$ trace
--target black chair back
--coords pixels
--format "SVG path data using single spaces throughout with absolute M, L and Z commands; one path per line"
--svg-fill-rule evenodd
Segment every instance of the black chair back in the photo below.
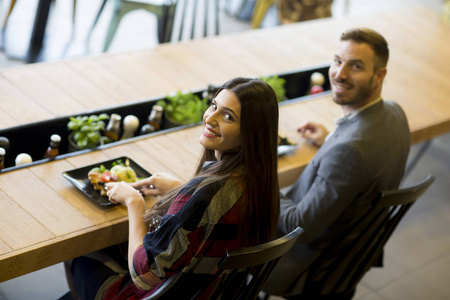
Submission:
M 373 266 L 381 266 L 384 246 L 398 224 L 406 213 L 415 202 L 430 186 L 436 179 L 430 174 L 426 179 L 416 185 L 408 188 L 384 191 L 380 192 L 374 201 L 372 209 L 360 218 L 354 228 L 359 228 L 358 232 L 346 232 L 345 235 L 355 235 L 348 244 L 344 245 L 339 244 L 339 239 L 333 244 L 327 247 L 309 269 L 308 278 L 305 285 L 304 293 L 309 295 L 344 294 L 352 294 L 358 283 L 367 271 Z
M 265 282 L 282 255 L 289 251 L 304 230 L 298 227 L 293 231 L 285 236 L 263 244 L 255 246 L 227 252 L 218 264 L 218 271 L 213 276 L 209 275 L 186 273 L 181 272 L 167 279 L 161 287 L 152 295 L 145 300 L 162 299 L 225 299 L 229 300 L 238 299 L 256 299 Z M 191 294 L 195 289 L 195 293 Z

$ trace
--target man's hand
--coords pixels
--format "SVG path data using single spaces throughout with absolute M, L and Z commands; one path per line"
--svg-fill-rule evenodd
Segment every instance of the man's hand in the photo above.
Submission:
M 322 125 L 317 123 L 312 122 L 308 122 L 303 125 L 297 129 L 297 130 L 303 138 L 305 138 L 310 141 L 315 145 L 319 147 L 325 142 L 325 138 L 329 133 L 327 129 Z

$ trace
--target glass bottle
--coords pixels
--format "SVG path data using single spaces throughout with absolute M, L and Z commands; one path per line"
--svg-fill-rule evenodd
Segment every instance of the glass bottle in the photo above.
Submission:
M 61 138 L 59 135 L 55 134 L 53 134 L 50 138 L 50 144 L 47 150 L 44 155 L 44 159 L 47 158 L 51 159 L 55 159 L 56 156 L 59 155 L 59 149 Z
M 157 131 L 161 129 L 162 119 L 163 107 L 160 105 L 155 104 L 154 106 L 153 104 L 152 110 L 148 118 L 147 124 L 148 124 L 154 127 L 155 129 L 155 131 Z
M 208 85 L 207 89 L 203 92 L 202 97 L 207 99 L 208 101 L 212 101 L 213 98 L 219 88 L 211 84 L 209 85 Z
M 1 136 L 0 139 L 0 147 L 4 149 L 6 151 L 8 151 L 10 147 L 10 143 L 9 139 L 3 136 Z
M 0 147 L 0 172 L 4 167 L 4 160 L 6 152 L 5 149 Z
M 146 125 L 143 125 L 140 131 L 141 136 L 142 135 L 152 133 L 156 131 L 156 130 L 153 126 L 149 124 L 144 124 Z
M 105 134 L 110 140 L 114 142 L 119 140 L 119 137 L 121 132 L 120 128 L 121 116 L 117 114 L 112 114 L 109 122 L 107 126 Z

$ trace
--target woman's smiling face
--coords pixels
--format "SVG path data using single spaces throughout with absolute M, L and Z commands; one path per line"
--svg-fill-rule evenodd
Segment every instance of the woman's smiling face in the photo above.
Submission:
M 216 152 L 216 158 L 219 159 L 222 152 L 236 150 L 241 146 L 240 133 L 240 128 L 241 106 L 239 101 L 234 93 L 223 88 L 219 93 L 212 101 L 210 106 L 203 116 L 204 126 L 203 131 L 200 137 L 200 142 L 205 148 L 217 151 Z

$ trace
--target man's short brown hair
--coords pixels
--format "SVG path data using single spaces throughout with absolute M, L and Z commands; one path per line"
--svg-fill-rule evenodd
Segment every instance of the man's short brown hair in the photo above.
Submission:
M 375 54 L 374 70 L 386 67 L 389 57 L 389 51 L 387 42 L 383 36 L 377 32 L 371 29 L 367 28 L 352 28 L 342 33 L 340 40 L 343 41 L 351 40 L 357 43 L 365 43 L 371 46 Z

